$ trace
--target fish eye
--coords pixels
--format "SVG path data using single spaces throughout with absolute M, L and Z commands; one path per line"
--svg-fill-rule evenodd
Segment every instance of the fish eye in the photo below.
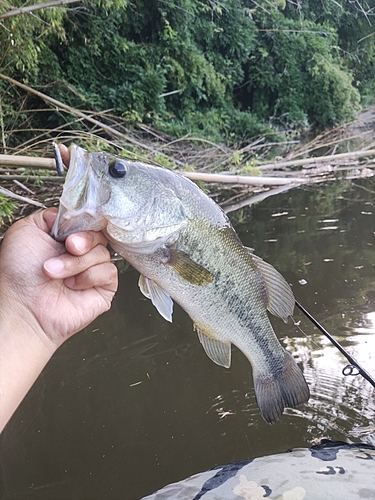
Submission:
M 111 177 L 116 178 L 121 178 L 125 177 L 127 171 L 124 163 L 118 160 L 115 160 L 110 163 L 109 162 L 109 167 L 108 171 Z

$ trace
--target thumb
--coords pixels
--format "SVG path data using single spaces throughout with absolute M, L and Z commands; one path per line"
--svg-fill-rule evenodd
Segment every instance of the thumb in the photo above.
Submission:
M 51 230 L 57 215 L 57 208 L 47 208 L 47 209 L 40 211 L 35 212 L 31 215 L 23 220 L 26 223 L 31 223 L 35 225 L 45 233 L 50 233 Z

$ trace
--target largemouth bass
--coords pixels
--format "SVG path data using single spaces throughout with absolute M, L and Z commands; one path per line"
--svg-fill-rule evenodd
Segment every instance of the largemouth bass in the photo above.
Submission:
M 262 416 L 268 423 L 274 423 L 280 418 L 285 407 L 296 407 L 308 401 L 309 390 L 305 380 L 293 357 L 280 344 L 271 325 L 267 311 L 286 321 L 293 312 L 295 302 L 291 289 L 280 273 L 242 244 L 226 215 L 217 204 L 188 179 L 167 169 L 115 157 L 106 153 L 90 153 L 74 145 L 70 149 L 70 164 L 62 194 L 57 218 L 52 233 L 56 239 L 62 241 L 72 233 L 86 230 L 103 231 L 114 250 L 140 272 L 139 286 L 143 294 L 150 299 L 161 315 L 168 321 L 172 321 L 173 301 L 177 302 L 191 318 L 200 341 L 208 357 L 217 364 L 227 368 L 231 365 L 231 344 L 237 346 L 249 360 L 252 366 L 256 399 Z

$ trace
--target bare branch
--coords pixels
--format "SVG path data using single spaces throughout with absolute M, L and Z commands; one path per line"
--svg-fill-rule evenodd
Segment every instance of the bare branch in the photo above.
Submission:
M 42 208 L 47 208 L 42 204 L 29 198 L 18 195 L 7 189 L 0 186 L 0 194 L 13 199 L 36 206 Z
M 85 120 L 92 123 L 113 136 L 114 136 L 130 143 L 140 148 L 165 156 L 162 152 L 156 150 L 152 147 L 142 143 L 126 134 L 120 132 L 114 128 L 93 118 L 80 110 L 69 106 L 59 101 L 20 82 L 0 73 L 0 78 L 24 90 L 37 96 L 46 102 L 48 102 L 57 108 L 64 110 Z M 179 165 L 183 165 L 183 163 L 177 160 L 173 160 Z
M 184 176 L 190 179 L 190 180 L 229 184 L 240 184 L 262 186 L 269 185 L 273 186 L 282 185 L 289 185 L 295 183 L 302 183 L 306 181 L 304 179 L 296 178 L 270 177 L 239 175 L 229 175 L 213 174 L 197 172 L 179 172 Z
M 12 17 L 21 14 L 27 13 L 46 8 L 54 7 L 59 5 L 63 5 L 73 3 L 81 2 L 81 0 L 56 0 L 48 2 L 14 9 L 0 15 L 0 20 Z

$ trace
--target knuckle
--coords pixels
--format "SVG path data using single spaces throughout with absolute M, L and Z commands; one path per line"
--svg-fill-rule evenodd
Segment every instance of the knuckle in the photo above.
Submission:
M 101 231 L 89 231 L 88 234 L 90 234 L 90 237 L 92 241 L 93 245 L 103 245 L 105 246 L 107 244 L 107 240 L 104 235 Z
M 104 234 L 101 232 L 95 234 L 99 235 L 99 240 L 105 247 L 108 243 L 108 241 Z
M 80 256 L 76 256 L 69 254 L 65 254 L 60 256 L 60 258 L 64 263 L 64 275 L 67 276 L 71 276 L 77 274 L 81 270 L 84 265 L 84 258 Z
M 92 268 L 88 268 L 77 276 L 76 275 L 77 284 L 80 288 L 85 289 L 91 288 L 96 285 L 96 281 L 95 270 Z
M 105 312 L 109 311 L 111 307 L 112 299 L 107 299 L 105 303 Z
M 118 272 L 116 267 L 114 264 L 110 264 L 109 273 L 108 272 L 108 277 L 111 282 L 117 282 L 118 278 Z
M 85 261 L 86 263 L 85 255 L 81 255 L 83 256 L 74 256 L 73 258 L 69 258 L 69 262 L 71 263 L 71 267 L 73 267 L 77 269 L 77 270 L 85 267 Z
M 99 256 L 105 261 L 110 261 L 110 254 L 108 250 L 105 245 L 101 244 L 98 244 L 96 248 Z

